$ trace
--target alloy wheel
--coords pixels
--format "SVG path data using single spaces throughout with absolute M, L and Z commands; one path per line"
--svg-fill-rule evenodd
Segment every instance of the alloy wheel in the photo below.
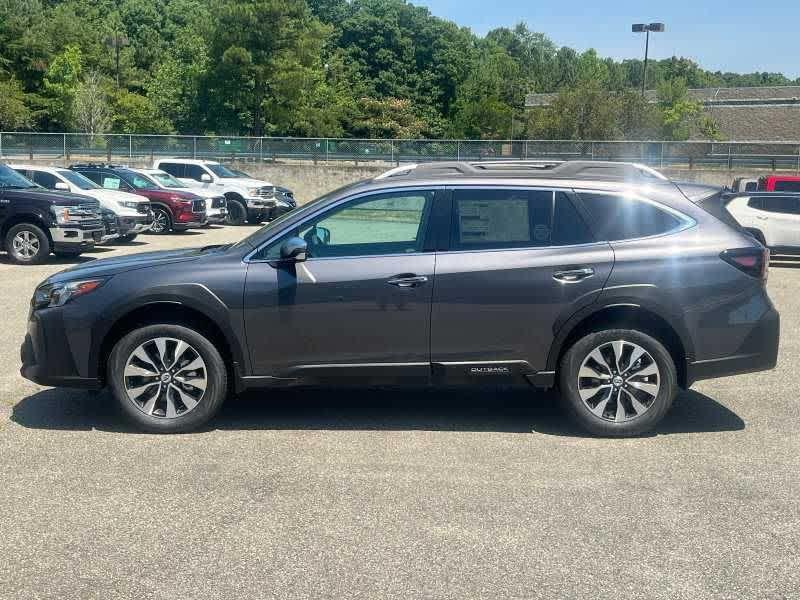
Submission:
M 205 362 L 196 349 L 183 340 L 165 337 L 160 337 L 146 341 L 140 345 L 131 353 L 126 362 L 123 374 L 124 386 L 128 399 L 141 411 L 149 416 L 170 419 L 180 417 L 195 409 L 203 399 L 208 385 L 208 373 Z
M 164 233 L 168 228 L 168 218 L 165 212 L 158 210 L 159 211 L 154 211 L 153 222 L 151 227 L 151 231 L 155 233 Z
M 588 354 L 582 363 L 578 375 L 578 391 L 585 406 L 596 416 L 611 422 L 622 422 L 631 421 L 640 417 L 654 405 L 659 392 L 661 379 L 659 367 L 650 353 L 640 346 L 631 342 L 620 340 L 602 344 Z
M 12 241 L 12 248 L 15 255 L 24 260 L 29 260 L 38 255 L 41 250 L 41 246 L 39 238 L 31 231 L 24 230 L 18 232 L 14 237 Z

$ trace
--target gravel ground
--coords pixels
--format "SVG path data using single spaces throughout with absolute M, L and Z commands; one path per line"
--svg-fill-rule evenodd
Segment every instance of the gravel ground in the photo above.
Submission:
M 586 439 L 564 422 L 551 397 L 521 389 L 441 390 L 317 390 L 272 392 L 230 401 L 208 431 L 182 436 L 153 436 L 131 432 L 116 414 L 106 395 L 41 388 L 18 377 L 19 354 L 29 299 L 37 282 L 69 263 L 27 268 L 14 267 L 0 254 L 0 293 L 5 309 L 0 348 L 0 598 L 208 598 L 672 598 L 787 598 L 800 596 L 800 448 L 798 398 L 793 372 L 800 352 L 800 268 L 773 268 L 768 287 L 784 321 L 780 363 L 776 371 L 703 383 L 680 396 L 655 435 L 635 440 Z M 128 252 L 238 240 L 250 229 L 218 228 L 200 233 L 141 238 L 147 245 L 98 249 L 86 260 Z

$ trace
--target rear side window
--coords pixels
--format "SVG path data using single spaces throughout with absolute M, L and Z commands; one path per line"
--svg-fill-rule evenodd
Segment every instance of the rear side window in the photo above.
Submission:
M 667 211 L 647 202 L 628 197 L 609 194 L 581 193 L 580 198 L 588 213 L 596 239 L 604 241 L 616 241 L 640 238 L 664 234 L 679 228 L 682 222 L 678 217 Z
M 779 180 L 775 182 L 775 191 L 792 192 L 800 192 L 800 181 L 783 181 Z
M 451 250 L 494 249 L 504 249 L 572 245 L 594 242 L 587 226 L 573 205 L 568 195 L 560 191 L 509 189 L 472 189 L 454 191 L 454 206 L 455 214 L 452 220 Z
M 184 177 L 185 168 L 184 164 L 161 162 L 163 163 L 159 163 L 159 168 L 164 171 L 175 177 L 180 178 Z
M 792 196 L 779 196 L 777 197 L 763 197 L 750 200 L 758 200 L 760 204 L 760 209 L 771 213 L 792 214 L 800 214 L 800 198 Z

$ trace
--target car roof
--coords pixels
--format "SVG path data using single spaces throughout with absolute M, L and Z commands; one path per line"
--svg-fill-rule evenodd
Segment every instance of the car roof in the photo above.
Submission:
M 768 181 L 800 181 L 800 176 L 780 175 L 769 175 L 761 178 Z
M 51 172 L 64 171 L 69 169 L 62 167 L 52 166 L 36 165 L 24 164 L 12 163 L 8 163 L 7 166 L 13 169 L 18 169 L 35 170 L 47 172 Z
M 177 158 L 162 158 L 155 161 L 158 164 L 165 162 L 170 162 L 184 164 L 193 164 L 197 165 L 214 164 L 220 164 L 219 162 L 210 160 L 195 159 Z

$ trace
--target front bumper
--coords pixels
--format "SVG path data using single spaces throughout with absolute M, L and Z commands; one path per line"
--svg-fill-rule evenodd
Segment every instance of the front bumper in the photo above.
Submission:
M 778 356 L 780 337 L 780 320 L 779 313 L 771 307 L 761 318 L 742 345 L 741 350 L 732 356 L 700 361 L 690 361 L 687 365 L 687 386 L 691 386 L 694 382 L 710 379 L 770 370 L 776 368 Z
M 207 223 L 214 224 L 220 224 L 224 223 L 227 217 L 227 209 L 223 208 L 218 209 L 212 209 L 207 211 Z
M 118 221 L 119 231 L 121 236 L 132 234 L 136 234 L 143 233 L 150 230 L 153 222 L 152 215 L 138 215 L 136 216 L 119 216 Z
M 70 387 L 88 389 L 100 389 L 103 383 L 97 378 L 89 378 L 81 375 L 73 358 L 73 354 L 75 350 L 85 354 L 88 349 L 85 345 L 88 341 L 87 328 L 68 333 L 60 309 L 47 309 L 31 314 L 28 323 L 28 330 L 20 350 L 22 366 L 20 372 L 23 377 L 40 385 L 58 387 Z
M 91 248 L 96 244 L 102 242 L 105 234 L 105 230 L 103 226 L 88 228 L 79 226 L 66 225 L 62 226 L 54 227 L 49 228 L 49 232 L 54 245 L 54 249 L 58 250 L 60 249 Z
M 248 209 L 255 210 L 260 210 L 267 211 L 275 207 L 276 203 L 275 198 L 248 197 L 246 200 Z

